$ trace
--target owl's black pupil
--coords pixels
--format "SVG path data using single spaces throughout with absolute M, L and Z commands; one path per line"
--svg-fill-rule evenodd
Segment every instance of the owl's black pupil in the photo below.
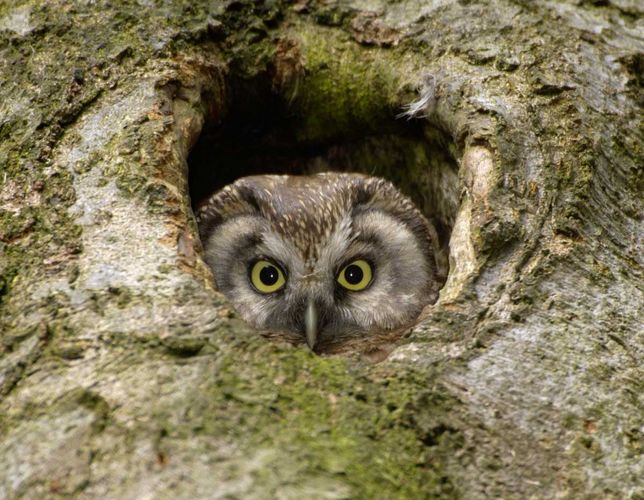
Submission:
M 265 265 L 267 266 L 263 267 L 259 274 L 260 279 L 264 285 L 271 286 L 275 284 L 279 280 L 279 275 L 278 271 L 275 267 L 270 265 Z
M 355 265 L 350 265 L 346 267 L 345 273 L 345 278 L 348 283 L 352 285 L 357 285 L 362 281 L 363 277 L 363 271 L 359 266 Z

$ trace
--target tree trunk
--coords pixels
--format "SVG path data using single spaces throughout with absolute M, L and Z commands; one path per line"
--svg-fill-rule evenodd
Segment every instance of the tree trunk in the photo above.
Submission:
M 0 409 L 0 498 L 86 497 L 133 498 L 366 498 L 487 497 L 642 498 L 644 414 L 642 252 L 641 248 L 643 7 L 638 0 L 581 1 L 457 0 L 193 1 L 0 2 Z M 367 171 L 392 178 L 438 225 L 450 253 L 450 273 L 438 303 L 428 307 L 417 327 L 384 352 L 317 356 L 300 347 L 274 343 L 246 327 L 214 287 L 202 258 L 192 207 L 211 190 L 249 172 L 303 172 L 329 168 Z

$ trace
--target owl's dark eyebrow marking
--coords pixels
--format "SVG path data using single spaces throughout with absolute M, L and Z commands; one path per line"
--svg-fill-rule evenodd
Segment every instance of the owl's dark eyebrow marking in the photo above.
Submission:
M 381 237 L 375 232 L 370 231 L 366 232 L 362 231 L 354 236 L 354 241 L 359 242 L 365 243 L 378 246 L 382 246 L 383 242 Z
M 240 254 L 246 250 L 259 245 L 262 241 L 261 237 L 255 234 L 248 234 L 239 237 L 235 239 L 232 245 L 233 253 Z
M 250 217 L 262 217 L 255 212 L 249 212 L 245 211 L 238 213 L 227 215 L 224 213 L 213 211 L 209 211 L 210 207 L 211 206 L 207 205 L 196 214 L 199 227 L 200 238 L 205 242 L 209 239 L 212 234 L 225 225 L 237 223 L 239 218 Z

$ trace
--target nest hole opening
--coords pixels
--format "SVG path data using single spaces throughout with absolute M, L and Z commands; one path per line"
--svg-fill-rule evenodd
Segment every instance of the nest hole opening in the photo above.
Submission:
M 327 171 L 356 172 L 388 179 L 410 198 L 436 228 L 445 256 L 442 274 L 447 279 L 449 241 L 459 206 L 459 185 L 458 164 L 453 153 L 453 143 L 447 134 L 426 120 L 415 119 L 411 120 L 400 116 L 401 109 L 391 109 L 383 103 L 384 118 L 377 123 L 357 121 L 350 131 L 342 127 L 326 129 L 322 139 L 309 139 L 300 133 L 305 117 L 290 105 L 289 99 L 277 93 L 260 79 L 246 80 L 231 77 L 223 113 L 215 117 L 207 117 L 198 139 L 188 156 L 190 197 L 194 211 L 215 192 L 239 178 L 251 175 L 270 174 L 309 175 Z

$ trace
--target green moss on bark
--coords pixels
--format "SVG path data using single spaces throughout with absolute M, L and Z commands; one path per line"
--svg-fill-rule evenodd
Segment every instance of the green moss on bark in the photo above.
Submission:
M 348 359 L 317 357 L 303 349 L 276 349 L 272 346 L 254 342 L 245 348 L 242 358 L 222 352 L 217 364 L 217 374 L 197 387 L 187 388 L 181 407 L 191 408 L 187 418 L 178 422 L 173 409 L 156 407 L 165 432 L 170 438 L 189 437 L 195 428 L 205 435 L 229 437 L 249 456 L 262 450 L 281 450 L 262 473 L 273 478 L 299 477 L 303 487 L 310 478 L 325 477 L 350 487 L 352 498 L 412 498 L 456 495 L 456 490 L 445 470 L 445 459 L 459 450 L 463 442 L 455 437 L 461 432 L 448 424 L 449 415 L 458 405 L 452 396 L 433 381 L 436 375 L 402 367 L 369 367 Z M 298 450 L 298 459 L 293 461 L 288 458 L 288 450 Z M 428 389 L 418 391 L 419 385 Z
M 382 130 L 382 126 L 390 121 L 399 110 L 402 103 L 397 99 L 404 76 L 409 74 L 401 54 L 391 51 L 361 47 L 336 30 L 301 25 L 294 33 L 300 45 L 304 75 L 295 83 L 299 87 L 291 89 L 293 97 L 291 106 L 302 118 L 302 128 L 296 131 L 298 140 L 305 142 L 324 142 L 331 138 L 364 136 L 375 130 Z

